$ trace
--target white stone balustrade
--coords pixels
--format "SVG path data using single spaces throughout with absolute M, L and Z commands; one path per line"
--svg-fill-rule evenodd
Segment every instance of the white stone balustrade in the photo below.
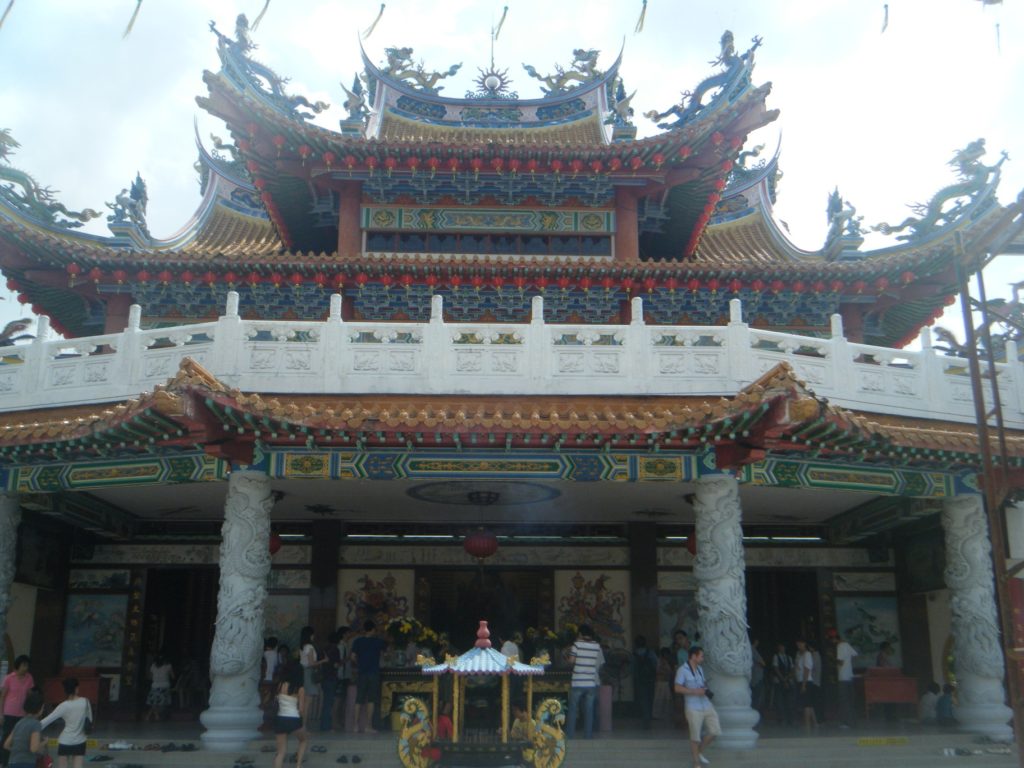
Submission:
M 656 326 L 643 323 L 642 298 L 633 298 L 633 322 L 627 325 L 572 325 L 543 323 L 543 297 L 534 297 L 531 323 L 444 323 L 440 296 L 433 297 L 429 323 L 343 322 L 340 295 L 332 296 L 328 320 L 321 322 L 241 320 L 236 295 L 231 293 L 225 314 L 213 322 L 141 331 L 141 310 L 134 306 L 123 333 L 68 340 L 48 340 L 48 319 L 41 317 L 36 341 L 0 352 L 0 410 L 108 402 L 135 397 L 174 376 L 181 359 L 190 356 L 228 385 L 250 392 L 315 394 L 650 395 L 730 396 L 782 361 L 788 363 L 813 391 L 839 405 L 868 412 L 972 422 L 975 418 L 965 360 L 935 352 L 928 329 L 922 331 L 922 350 L 910 351 L 852 343 L 843 338 L 841 318 L 833 316 L 831 337 L 819 338 L 753 329 L 742 322 L 740 300 L 733 300 L 727 326 Z M 1010 344 L 1010 362 L 996 365 L 1005 422 L 1009 427 L 1024 428 L 1024 367 Z

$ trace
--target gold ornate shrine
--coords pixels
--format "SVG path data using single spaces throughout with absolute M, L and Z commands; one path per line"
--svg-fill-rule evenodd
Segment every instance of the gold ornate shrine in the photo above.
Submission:
M 411 695 L 404 698 L 401 709 L 402 728 L 398 743 L 398 754 L 405 768 L 429 768 L 449 753 L 473 754 L 482 764 L 506 764 L 513 758 L 538 768 L 560 768 L 567 752 L 562 727 L 565 718 L 560 700 L 547 698 L 533 710 L 534 677 L 543 675 L 549 660 L 546 656 L 531 660 L 530 664 L 521 663 L 514 657 L 507 657 L 492 648 L 486 621 L 481 621 L 474 648 L 457 657 L 449 657 L 442 663 L 420 657 L 418 661 L 424 674 L 432 677 L 432 712 L 420 698 Z M 462 743 L 465 718 L 466 687 L 471 677 L 501 676 L 501 716 L 500 737 L 491 743 Z M 525 676 L 527 708 L 534 716 L 530 722 L 529 739 L 522 742 L 510 742 L 509 711 L 509 675 Z M 440 677 L 448 672 L 453 675 L 453 694 L 452 733 L 450 741 L 437 740 L 435 736 L 438 717 Z

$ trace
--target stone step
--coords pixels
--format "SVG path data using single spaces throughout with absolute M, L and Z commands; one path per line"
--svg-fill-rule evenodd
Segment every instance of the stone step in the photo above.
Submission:
M 763 738 L 752 751 L 729 751 L 712 747 L 708 754 L 714 768 L 785 768 L 809 766 L 833 768 L 936 768 L 972 765 L 982 768 L 1017 768 L 1017 755 L 974 754 L 962 756 L 945 756 L 944 750 L 957 748 L 982 751 L 995 745 L 977 743 L 972 736 L 956 734 L 862 735 L 857 734 L 794 738 Z M 690 764 L 689 745 L 683 733 L 665 732 L 644 737 L 605 735 L 589 741 L 579 739 L 568 742 L 565 768 L 666 768 L 688 768 Z M 224 768 L 235 765 L 236 758 L 244 756 L 252 760 L 252 768 L 271 768 L 274 755 L 260 750 L 273 743 L 269 738 L 254 743 L 250 749 L 243 752 L 218 753 L 200 749 L 194 752 L 126 751 L 111 751 L 96 747 L 89 748 L 89 757 L 99 754 L 110 755 L 112 760 L 95 764 L 97 768 L 121 768 L 127 764 L 150 768 Z M 400 768 L 396 736 L 389 734 L 374 736 L 319 736 L 313 733 L 310 746 L 324 746 L 326 753 L 308 753 L 303 768 L 336 768 L 338 756 L 345 755 L 350 766 L 354 755 L 360 756 L 360 765 L 369 768 Z M 289 752 L 294 752 L 295 741 L 289 741 Z

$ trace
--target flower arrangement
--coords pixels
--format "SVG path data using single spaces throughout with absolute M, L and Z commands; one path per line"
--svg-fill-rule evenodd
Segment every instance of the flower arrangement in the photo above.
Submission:
M 423 626 L 418 620 L 411 618 L 400 617 L 390 620 L 386 628 L 387 633 L 394 645 L 399 646 L 407 645 L 411 641 L 415 641 L 423 630 Z

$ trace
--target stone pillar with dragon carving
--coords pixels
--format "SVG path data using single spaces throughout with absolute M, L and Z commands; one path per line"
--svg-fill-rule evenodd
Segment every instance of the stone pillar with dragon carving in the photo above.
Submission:
M 215 630 L 210 665 L 212 684 L 208 709 L 199 717 L 206 730 L 201 737 L 205 748 L 220 751 L 242 750 L 257 736 L 262 717 L 258 687 L 263 644 L 266 586 L 270 568 L 269 538 L 271 509 L 273 504 L 269 477 L 263 471 L 237 470 L 230 474 L 220 550 L 220 577 Z
M 729 474 L 703 476 L 697 481 L 695 503 L 697 552 L 693 569 L 697 584 L 698 624 L 701 645 L 705 653 L 704 667 L 722 729 L 718 742 L 724 748 L 751 749 L 756 746 L 758 734 L 753 728 L 759 720 L 759 713 L 752 708 L 750 684 L 752 657 L 748 634 L 744 558 L 738 481 Z
M 21 510 L 16 496 L 12 494 L 0 494 L 0 651 L 3 647 L 3 639 L 6 632 L 7 616 L 11 601 L 11 587 L 15 576 L 17 531 L 21 520 Z
M 1005 703 L 1004 676 L 1004 659 L 1001 644 L 988 525 L 983 499 L 979 494 L 956 496 L 945 500 L 941 517 L 946 541 L 945 581 L 951 592 L 951 623 L 958 703 L 956 714 L 961 730 L 986 736 L 995 740 L 1011 740 L 1013 735 L 1009 722 L 1013 713 Z

